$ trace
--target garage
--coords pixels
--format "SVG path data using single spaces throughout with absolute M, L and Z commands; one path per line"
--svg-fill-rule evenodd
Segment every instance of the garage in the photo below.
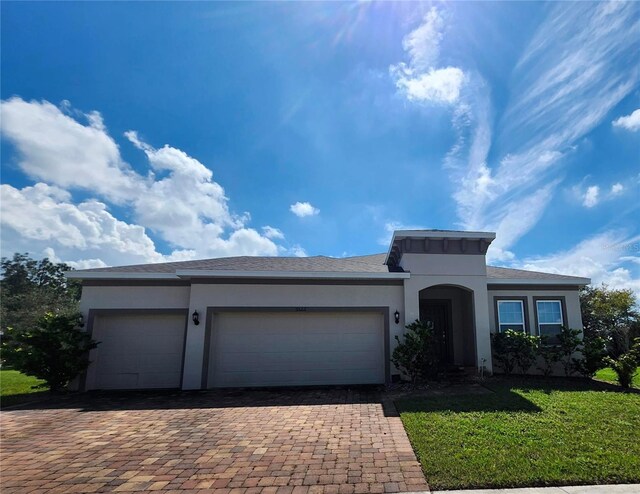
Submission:
M 305 310 L 301 311 L 280 311 L 248 312 L 234 311 L 213 313 L 210 331 L 210 343 L 207 387 L 242 387 L 265 386 L 366 384 L 385 383 L 385 325 L 382 311 L 341 311 L 337 312 Z
M 100 315 L 95 316 L 93 324 L 93 338 L 100 343 L 92 356 L 93 363 L 90 369 L 93 374 L 90 380 L 93 389 L 139 389 L 162 388 L 179 388 L 181 384 L 183 353 L 186 325 L 186 310 L 179 313 Z

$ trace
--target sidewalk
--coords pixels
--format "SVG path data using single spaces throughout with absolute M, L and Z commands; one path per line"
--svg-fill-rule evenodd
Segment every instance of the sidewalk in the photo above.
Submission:
M 579 486 L 552 487 L 530 488 L 500 489 L 483 489 L 440 491 L 433 492 L 430 494 L 640 494 L 640 484 L 621 484 L 617 485 L 601 485 Z

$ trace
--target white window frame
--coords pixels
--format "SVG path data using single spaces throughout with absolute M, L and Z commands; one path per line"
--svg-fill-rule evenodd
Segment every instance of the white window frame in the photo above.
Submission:
M 535 309 L 536 311 L 537 333 L 538 337 L 542 335 L 541 328 L 542 325 L 555 326 L 559 324 L 563 327 L 565 324 L 563 310 L 563 301 L 560 299 L 542 299 L 540 300 L 536 300 L 536 305 Z M 540 302 L 545 303 L 554 302 L 558 303 L 560 311 L 560 323 L 544 323 L 540 322 L 539 304 Z
M 496 301 L 497 302 L 496 309 L 497 310 L 498 326 L 497 330 L 499 333 L 503 332 L 501 327 L 504 325 L 513 324 L 521 324 L 519 323 L 502 323 L 500 319 L 500 303 L 505 302 L 510 303 L 515 302 L 519 303 L 521 307 L 522 321 L 523 332 L 527 334 L 527 328 L 524 301 L 519 299 L 501 299 Z

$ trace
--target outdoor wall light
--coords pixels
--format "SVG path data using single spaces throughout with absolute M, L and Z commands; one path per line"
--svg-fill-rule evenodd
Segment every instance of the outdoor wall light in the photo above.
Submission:
M 199 325 L 200 321 L 199 320 L 199 314 L 197 310 L 193 312 L 192 316 L 192 320 L 194 324 L 195 325 Z
M 396 310 L 394 314 L 395 322 L 397 324 L 399 324 L 400 320 L 400 314 L 398 310 Z

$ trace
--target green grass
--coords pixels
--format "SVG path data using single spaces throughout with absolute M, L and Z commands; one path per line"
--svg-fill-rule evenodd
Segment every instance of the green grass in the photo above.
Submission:
M 621 391 L 607 384 L 587 381 L 530 379 L 523 381 L 494 378 L 487 385 L 494 393 L 478 395 L 441 396 L 400 400 L 396 403 L 406 431 L 432 489 L 496 488 L 513 487 L 640 482 L 640 393 Z
M 44 395 L 48 392 L 42 388 L 34 389 L 33 387 L 45 382 L 34 377 L 26 375 L 14 370 L 3 370 L 0 370 L 0 404 L 4 407 Z
M 612 368 L 604 368 L 597 372 L 595 376 L 596 379 L 617 384 L 617 376 L 615 372 Z M 640 388 L 640 370 L 636 372 L 636 373 L 633 379 L 632 384 L 633 387 Z

